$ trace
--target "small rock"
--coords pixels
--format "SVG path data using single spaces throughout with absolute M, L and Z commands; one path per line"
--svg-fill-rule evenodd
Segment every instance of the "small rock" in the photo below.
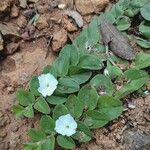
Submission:
M 52 44 L 52 49 L 54 52 L 58 52 L 60 49 L 61 48 L 66 44 L 67 40 L 67 31 L 63 29 L 62 29 L 56 33 L 54 33 Z
M 148 134 L 143 134 L 137 131 L 125 131 L 123 134 L 123 142 L 127 145 L 128 149 L 132 150 L 143 149 L 145 146 L 150 145 L 150 134 L 146 135 Z
M 65 9 L 66 7 L 66 5 L 64 4 L 59 4 L 58 7 L 60 9 Z
M 14 42 L 7 44 L 6 49 L 6 54 L 10 54 L 8 55 L 12 54 L 17 51 L 19 47 L 19 43 L 12 43 Z
M 73 0 L 59 0 L 59 2 L 58 9 L 60 4 L 61 6 L 62 4 L 65 5 L 65 8 L 62 9 L 68 8 L 69 9 L 73 9 L 74 4 Z
M 63 20 L 65 29 L 70 32 L 73 32 L 78 30 L 76 26 L 72 23 L 71 22 L 69 19 L 64 18 Z
M 29 34 L 28 31 L 25 31 L 25 32 L 21 34 L 21 36 L 23 39 L 24 40 L 29 40 L 30 36 L 29 38 Z
M 0 3 L 0 13 L 8 10 L 12 2 L 12 0 L 1 0 Z
M 19 11 L 18 7 L 14 4 L 11 9 L 11 10 L 10 16 L 13 18 L 18 16 L 19 15 Z
M 0 34 L 0 51 L 3 50 L 3 39 L 1 33 Z
M 36 27 L 40 30 L 44 29 L 49 27 L 49 25 L 47 21 L 47 17 L 45 15 L 41 15 L 38 19 L 36 23 Z
M 0 138 L 2 138 L 6 137 L 7 133 L 5 130 L 0 130 Z
M 9 142 L 0 142 L 0 150 L 8 150 L 10 146 L 9 147 Z
M 105 8 L 105 7 L 109 2 L 109 0 L 75 0 L 75 4 L 78 11 L 83 15 L 91 14 L 91 13 L 95 12 L 99 12 Z
M 21 28 L 25 28 L 27 24 L 27 21 L 25 16 L 21 15 L 17 18 L 17 25 Z

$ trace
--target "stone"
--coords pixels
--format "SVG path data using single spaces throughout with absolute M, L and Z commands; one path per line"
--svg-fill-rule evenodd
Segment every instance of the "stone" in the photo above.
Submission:
M 8 10 L 12 2 L 12 0 L 1 0 L 0 3 L 0 13 Z
M 10 17 L 11 16 L 13 18 L 18 16 L 19 14 L 19 10 L 17 6 L 15 5 L 13 5 L 11 9 Z
M 15 43 L 11 42 L 12 43 L 7 44 L 6 49 L 6 54 L 10 54 L 8 55 L 12 54 L 17 51 L 19 47 L 19 43 Z
M 0 34 L 0 51 L 3 50 L 3 39 L 1 33 Z
M 25 28 L 27 24 L 27 21 L 25 16 L 21 15 L 17 18 L 17 25 L 21 28 Z
M 92 13 L 95 12 L 99 12 L 103 10 L 109 2 L 109 0 L 75 0 L 76 9 L 83 15 L 87 15 Z
M 61 48 L 67 43 L 67 31 L 64 29 L 59 30 L 58 32 L 54 33 L 52 44 L 52 49 L 54 52 L 58 52 L 60 49 Z
M 79 30 L 77 28 L 69 19 L 65 18 L 63 20 L 65 29 L 69 32 L 73 32 Z
M 45 15 L 41 15 L 38 19 L 36 23 L 36 27 L 39 29 L 37 30 L 41 30 L 49 27 L 49 25 L 47 21 L 47 17 Z
M 139 131 L 130 131 L 128 130 L 124 132 L 123 135 L 123 142 L 128 149 L 133 150 L 142 149 L 149 150 L 145 148 L 149 145 L 150 147 L 150 134 L 144 134 Z

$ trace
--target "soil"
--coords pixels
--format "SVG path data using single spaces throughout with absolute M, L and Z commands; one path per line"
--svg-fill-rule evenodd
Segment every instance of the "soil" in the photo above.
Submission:
M 28 83 L 32 76 L 36 74 L 40 74 L 43 68 L 53 62 L 57 56 L 57 52 L 67 43 L 71 42 L 91 20 L 97 12 L 102 11 L 106 8 L 107 5 L 111 5 L 112 1 L 106 0 L 91 0 L 84 1 L 74 0 L 54 0 L 56 1 L 48 0 L 29 0 L 27 7 L 22 4 L 20 7 L 19 1 L 15 0 L 8 1 L 3 2 L 0 1 L 0 23 L 14 24 L 12 25 L 17 28 L 17 32 L 21 34 L 22 38 L 19 38 L 14 35 L 3 37 L 3 45 L 4 49 L 0 51 L 0 150 L 23 150 L 23 144 L 29 140 L 27 136 L 27 131 L 38 124 L 39 119 L 38 115 L 33 119 L 16 119 L 14 114 L 11 112 L 11 108 L 14 104 L 16 100 L 15 91 L 21 87 L 28 88 Z M 77 150 L 148 150 L 150 146 L 150 94 L 145 97 L 137 98 L 133 96 L 123 101 L 126 105 L 132 103 L 130 107 L 128 107 L 120 117 L 103 128 L 92 131 L 94 139 L 90 143 L 78 145 Z M 79 28 L 76 22 L 72 18 L 65 15 L 63 9 L 67 9 L 78 10 L 83 19 L 84 27 Z M 35 14 L 36 11 L 40 16 L 36 23 L 29 23 Z M 85 9 L 88 5 L 89 9 Z M 90 5 L 91 1 L 93 5 Z

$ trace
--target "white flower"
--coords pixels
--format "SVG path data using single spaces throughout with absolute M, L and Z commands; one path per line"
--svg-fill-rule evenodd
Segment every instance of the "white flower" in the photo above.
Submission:
M 56 120 L 55 124 L 55 128 L 56 132 L 64 136 L 70 136 L 76 133 L 77 125 L 77 124 L 73 117 L 69 114 L 61 116 Z
M 44 97 L 49 96 L 51 96 L 57 87 L 58 82 L 55 78 L 54 76 L 49 73 L 47 74 L 43 74 L 38 77 L 39 82 L 39 86 L 38 90 Z

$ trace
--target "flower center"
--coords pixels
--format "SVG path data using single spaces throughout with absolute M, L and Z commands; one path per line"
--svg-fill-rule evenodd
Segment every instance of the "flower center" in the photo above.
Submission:
M 69 125 L 66 125 L 66 128 L 69 129 Z
M 46 83 L 46 87 L 49 87 L 51 85 L 47 84 Z

